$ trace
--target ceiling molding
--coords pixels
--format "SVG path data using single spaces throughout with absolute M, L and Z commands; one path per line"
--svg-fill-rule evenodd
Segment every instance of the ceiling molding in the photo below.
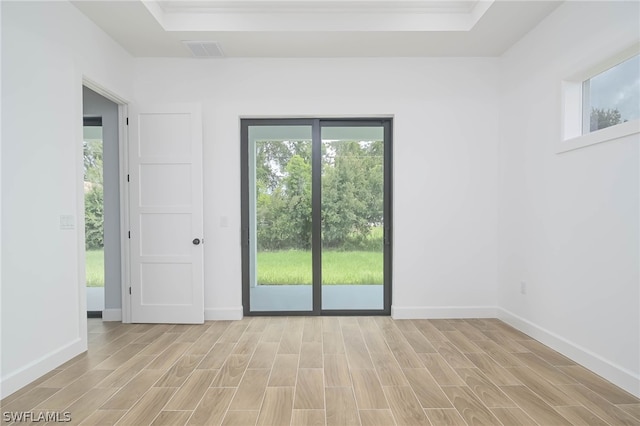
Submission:
M 230 1 L 202 0 L 198 1 L 186 0 L 147 0 L 148 3 L 155 3 L 165 13 L 233 13 L 248 12 L 252 13 L 327 12 L 331 13 L 352 12 L 363 12 L 373 13 L 402 11 L 408 13 L 471 13 L 479 3 L 492 3 L 494 0 L 479 0 L 409 1 L 399 0 L 395 1 L 385 0 L 327 0 L 323 1 L 313 0 L 255 0 L 251 1 L 241 0 Z
M 413 31 L 470 31 L 493 4 L 495 0 L 462 1 L 458 0 L 440 1 L 409 1 L 367 0 L 324 1 L 304 0 L 272 1 L 268 0 L 254 1 L 237 0 L 233 1 L 216 1 L 144 0 L 143 4 L 166 31 L 277 31 L 281 32 L 356 31 L 408 32 Z
M 141 0 L 141 2 L 156 20 L 164 29 L 165 25 L 164 18 L 166 12 L 162 7 L 161 3 L 155 0 Z

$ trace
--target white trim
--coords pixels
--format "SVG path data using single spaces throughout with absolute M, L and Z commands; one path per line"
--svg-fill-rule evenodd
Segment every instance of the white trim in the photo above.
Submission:
M 122 321 L 122 310 L 120 309 L 104 309 L 102 312 L 102 321 L 105 322 L 115 322 Z
M 380 1 L 368 2 L 368 13 L 362 13 L 362 6 L 358 6 L 356 2 L 325 2 L 321 1 L 269 2 L 269 6 L 259 4 L 264 2 L 199 2 L 197 7 L 185 2 L 174 2 L 168 6 L 154 0 L 144 0 L 142 3 L 165 31 L 188 32 L 195 26 L 201 31 L 316 31 L 320 32 L 333 31 L 470 31 L 490 8 L 495 0 L 484 0 L 476 2 L 410 2 Z
M 606 359 L 595 353 L 557 334 L 535 324 L 530 321 L 502 308 L 497 308 L 497 318 L 539 341 L 609 381 L 637 397 L 640 397 L 640 374 L 635 373 Z
M 156 20 L 163 28 L 165 27 L 164 16 L 164 12 L 162 7 L 157 1 L 153 0 L 141 0 L 141 2 L 144 6 L 151 14 Z
M 626 122 L 602 129 L 569 139 L 561 141 L 557 147 L 556 153 L 563 153 L 584 147 L 618 139 L 631 135 L 640 133 L 640 119 L 636 119 L 631 121 Z
M 205 308 L 204 315 L 205 321 L 218 320 L 241 320 L 243 317 L 243 309 L 241 305 L 240 307 L 230 308 Z
M 86 347 L 83 343 L 82 339 L 78 338 L 70 343 L 39 358 L 7 376 L 0 379 L 0 400 L 8 396 L 47 373 L 76 356 L 86 351 Z
M 78 299 L 76 300 L 78 324 L 76 339 L 80 340 L 80 352 L 88 350 L 87 317 L 86 272 L 85 223 L 84 174 L 83 129 L 83 78 L 76 70 L 74 91 L 76 96 L 75 105 L 76 110 L 72 117 L 75 134 L 74 138 L 76 158 L 76 200 L 75 205 L 76 211 L 75 215 L 76 219 L 76 236 L 77 240 L 76 245 L 76 270 L 77 274 L 76 279 L 78 287 L 76 294 Z M 78 353 L 75 353 L 67 359 L 61 361 L 60 363 L 65 362 Z M 22 382 L 23 387 L 31 381 Z M 71 345 L 76 341 L 74 340 L 66 345 Z
M 562 130 L 560 143 L 556 151 L 560 152 L 565 146 L 566 141 L 582 136 L 583 108 L 582 109 L 583 100 L 582 102 L 583 93 L 581 81 L 567 80 L 561 81 L 561 116 Z
M 130 303 L 131 299 L 128 289 L 131 283 L 130 276 L 130 239 L 128 238 L 129 222 L 129 185 L 126 177 L 129 173 L 128 156 L 128 104 L 120 104 L 118 108 L 119 132 L 119 171 L 120 178 L 119 182 L 120 186 L 119 190 L 120 202 L 120 230 L 121 234 L 120 239 L 121 275 L 121 311 L 119 320 L 125 323 L 131 323 L 131 308 Z
M 124 98 L 123 98 L 107 89 L 102 85 L 87 77 L 88 76 L 83 76 L 82 81 L 82 85 L 90 89 L 100 95 L 106 98 L 119 105 L 127 105 L 128 101 Z
M 491 306 L 447 306 L 405 307 L 391 306 L 391 315 L 393 319 L 447 319 L 470 318 L 496 318 L 497 307 Z
M 130 281 L 129 276 L 130 267 L 129 263 L 130 259 L 129 252 L 129 240 L 127 234 L 129 228 L 128 199 L 128 187 L 126 179 L 126 175 L 128 172 L 128 129 L 126 121 L 128 114 L 128 101 L 83 74 L 82 81 L 82 86 L 86 87 L 118 105 L 118 124 L 119 172 L 120 217 L 121 243 L 120 251 L 121 261 L 121 309 L 120 320 L 125 323 L 130 323 L 130 300 L 128 290 Z M 81 277 L 84 277 L 84 226 L 82 226 L 83 232 L 81 244 L 82 266 L 82 273 Z M 82 192 L 82 215 L 77 216 L 82 218 L 82 223 L 84 223 L 84 192 Z

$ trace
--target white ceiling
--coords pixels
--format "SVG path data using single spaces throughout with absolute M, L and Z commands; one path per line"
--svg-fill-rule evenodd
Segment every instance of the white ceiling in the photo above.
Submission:
M 219 43 L 225 57 L 417 57 L 440 56 L 499 56 L 558 6 L 562 1 L 490 0 L 462 1 L 458 0 L 424 1 L 382 0 L 231 0 L 223 1 L 201 0 L 141 0 L 107 1 L 80 0 L 71 2 L 135 57 L 192 57 L 182 41 L 214 41 Z

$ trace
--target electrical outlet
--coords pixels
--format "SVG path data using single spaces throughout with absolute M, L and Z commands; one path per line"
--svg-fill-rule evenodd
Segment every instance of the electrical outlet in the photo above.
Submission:
M 527 283 L 525 281 L 521 281 L 520 284 L 520 291 L 523 295 L 527 293 Z

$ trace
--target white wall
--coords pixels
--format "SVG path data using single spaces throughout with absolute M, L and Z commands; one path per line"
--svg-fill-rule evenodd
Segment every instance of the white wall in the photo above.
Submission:
M 83 75 L 126 98 L 130 96 L 131 58 L 118 46 L 74 7 L 67 2 L 1 2 L 2 12 L 2 324 L 1 390 L 5 396 L 86 349 L 86 311 L 84 307 L 84 264 L 79 261 L 83 255 L 84 228 L 81 221 L 83 205 L 82 174 L 82 81 Z M 72 215 L 76 221 L 74 230 L 60 230 L 60 215 Z
M 497 155 L 498 124 L 496 59 L 245 59 L 197 60 L 136 59 L 135 96 L 138 103 L 169 102 L 202 102 L 204 130 L 205 252 L 205 305 L 207 318 L 241 316 L 240 183 L 240 117 L 345 116 L 394 115 L 393 163 L 394 171 L 393 313 L 395 317 L 440 316 L 494 316 L 496 299 Z M 219 226 L 222 215 L 230 220 L 227 229 Z
M 499 305 L 506 320 L 633 393 L 640 396 L 640 355 L 639 194 L 639 134 L 621 139 L 556 155 L 556 145 L 560 138 L 561 80 L 583 70 L 629 46 L 640 38 L 639 3 L 586 2 L 582 3 L 567 2 L 503 56 L 501 66 L 500 210 L 499 217 Z M 520 280 L 527 282 L 527 294 L 520 294 Z

